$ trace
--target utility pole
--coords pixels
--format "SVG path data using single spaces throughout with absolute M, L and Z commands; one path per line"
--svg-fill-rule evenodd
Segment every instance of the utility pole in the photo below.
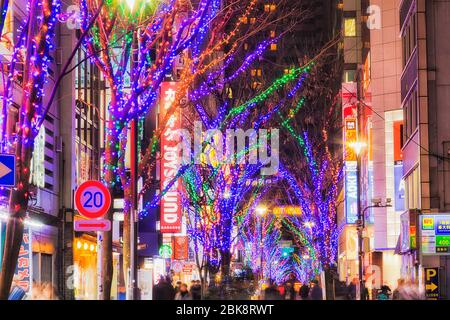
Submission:
M 130 293 L 130 300 L 139 300 L 138 275 L 138 225 L 139 221 L 138 216 L 138 184 L 137 186 L 138 178 L 138 161 L 139 153 L 137 145 L 138 143 L 138 119 L 134 119 L 131 121 L 130 136 L 130 151 L 131 155 L 130 160 L 130 175 L 132 190 L 132 210 L 130 210 L 130 275 L 129 279 Z M 132 58 L 132 63 L 137 65 L 139 58 L 139 50 L 136 30 L 133 31 Z M 134 104 L 138 104 L 136 100 Z M 131 69 L 135 71 L 135 68 Z
M 361 150 L 356 152 L 357 162 L 356 175 L 357 173 L 357 224 L 358 246 L 358 271 L 360 290 L 360 299 L 365 300 L 364 270 L 364 255 L 363 242 L 364 220 L 362 209 L 361 198 Z M 360 143 L 361 131 L 361 121 L 362 93 L 362 69 L 363 68 L 359 67 L 357 73 L 357 119 L 356 123 L 357 139 L 358 143 Z

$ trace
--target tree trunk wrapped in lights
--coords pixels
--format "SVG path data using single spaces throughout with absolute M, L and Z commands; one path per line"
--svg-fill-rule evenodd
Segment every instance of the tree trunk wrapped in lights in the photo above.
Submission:
M 6 227 L 6 233 L 1 276 L 0 281 L 0 299 L 7 299 L 9 294 L 22 239 L 29 197 L 30 165 L 34 144 L 34 140 L 39 130 L 38 122 L 46 115 L 43 103 L 44 88 L 47 82 L 49 65 L 52 59 L 50 54 L 54 47 L 53 39 L 57 21 L 56 17 L 60 9 L 60 1 L 45 0 L 41 1 L 31 0 L 29 3 L 28 14 L 20 32 L 20 36 L 14 48 L 13 59 L 10 64 L 11 68 L 4 94 L 4 103 L 2 118 L 2 152 L 15 152 L 17 173 L 16 180 L 16 187 L 11 189 L 9 202 L 10 214 Z M 19 110 L 19 117 L 18 130 L 13 144 L 9 145 L 7 141 L 7 134 L 5 128 L 7 106 L 12 102 L 12 90 L 13 80 L 18 76 L 15 67 L 19 58 L 23 63 L 23 91 L 22 100 Z

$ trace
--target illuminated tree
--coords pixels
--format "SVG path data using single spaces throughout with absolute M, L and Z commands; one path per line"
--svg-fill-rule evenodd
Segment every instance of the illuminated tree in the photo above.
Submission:
M 14 43 L 11 61 L 7 65 L 8 75 L 3 74 L 3 89 L 0 136 L 2 153 L 13 153 L 16 157 L 16 187 L 12 188 L 9 193 L 9 205 L 10 215 L 7 223 L 2 268 L 0 280 L 0 299 L 6 299 L 9 294 L 23 235 L 24 225 L 30 194 L 30 165 L 36 136 L 55 97 L 61 80 L 67 73 L 75 53 L 81 45 L 81 39 L 75 46 L 69 58 L 53 85 L 48 84 L 49 74 L 49 69 L 54 60 L 55 38 L 55 33 L 61 8 L 61 2 L 57 0 L 29 0 L 26 9 L 25 19 L 18 31 L 18 36 Z M 22 91 L 22 100 L 19 107 L 19 118 L 16 132 L 12 135 L 7 131 L 8 109 L 13 103 L 13 89 Z M 2 11 L 0 15 L 0 27 L 3 28 L 8 7 L 8 1 L 1 1 Z M 49 98 L 44 101 L 44 94 L 47 90 L 51 92 Z M 86 24 L 86 30 L 92 26 L 93 21 L 89 20 Z M 94 11 L 92 15 L 94 20 L 100 12 Z M 86 34 L 84 32 L 79 38 L 83 39 Z M 16 87 L 16 82 L 22 84 Z
M 130 214 L 134 195 L 133 186 L 137 177 L 130 177 L 127 173 L 125 165 L 126 148 L 128 144 L 128 132 L 130 123 L 142 119 L 155 104 L 161 84 L 172 70 L 175 58 L 180 55 L 190 57 L 188 52 L 195 52 L 194 58 L 204 62 L 209 54 L 203 48 L 205 35 L 209 31 L 211 25 L 220 25 L 215 21 L 219 8 L 219 0 L 204 0 L 197 2 L 195 7 L 188 1 L 173 0 L 167 1 L 138 2 L 108 1 L 88 38 L 84 43 L 91 59 L 101 71 L 109 84 L 111 96 L 108 108 L 107 130 L 105 140 L 104 166 L 103 179 L 112 192 L 114 186 L 120 183 L 124 191 L 124 270 L 128 269 L 130 246 Z M 112 243 L 111 232 L 105 232 L 102 250 L 102 259 L 104 298 L 109 300 L 112 272 Z M 94 0 L 81 0 L 82 30 L 99 3 Z M 130 86 L 125 85 L 126 77 L 130 77 Z M 189 77 L 184 77 L 183 83 L 189 84 Z M 112 209 L 106 218 L 112 219 Z M 167 112 L 166 122 L 172 113 Z M 177 93 L 182 97 L 182 89 Z M 164 123 L 160 126 L 164 128 Z
M 338 197 L 341 187 L 343 170 L 340 141 L 341 118 L 339 98 L 340 64 L 334 52 L 322 56 L 317 62 L 317 65 L 298 103 L 292 105 L 283 112 L 278 113 L 280 121 L 285 133 L 284 140 L 286 154 L 283 158 L 284 162 L 280 171 L 286 184 L 289 202 L 302 206 L 302 215 L 290 217 L 285 220 L 286 228 L 293 234 L 295 239 L 307 238 L 313 244 L 320 271 L 325 271 L 329 280 L 329 271 L 336 267 L 337 260 L 338 240 L 337 217 Z
M 250 68 L 258 62 L 271 45 L 277 43 L 282 36 L 260 39 L 262 35 L 267 35 L 283 18 L 292 17 L 292 13 L 276 16 L 270 13 L 261 14 L 253 29 L 246 26 L 244 32 L 244 21 L 249 21 L 249 13 L 256 14 L 253 9 L 256 0 L 236 8 L 231 5 L 222 19 L 225 30 L 215 29 L 206 42 L 216 44 L 216 38 L 225 40 L 205 51 L 210 55 L 201 59 L 188 57 L 187 66 L 180 80 L 174 106 L 183 96 L 187 95 L 187 106 L 183 107 L 183 116 L 184 126 L 191 136 L 194 128 L 194 120 L 200 121 L 206 129 L 218 129 L 224 131 L 241 127 L 245 129 L 260 129 L 263 121 L 259 119 L 258 108 L 263 108 L 268 105 L 267 100 L 288 85 L 292 85 L 290 96 L 300 88 L 309 67 L 292 69 L 290 74 L 286 74 L 267 84 L 265 89 L 253 86 L 248 80 Z M 142 214 L 146 214 L 149 208 L 156 206 L 158 202 L 177 180 L 181 177 L 185 189 L 182 193 L 183 199 L 183 207 L 188 211 L 189 231 L 196 247 L 195 251 L 200 272 L 206 271 L 217 272 L 220 268 L 224 277 L 229 274 L 230 261 L 234 235 L 232 230 L 235 226 L 237 216 L 246 210 L 243 206 L 251 193 L 255 190 L 255 183 L 259 183 L 261 165 L 226 165 L 221 159 L 211 162 L 206 160 L 210 155 L 210 141 L 203 146 L 204 160 L 202 164 L 194 163 L 182 167 L 175 179 L 150 203 L 145 206 Z M 151 144 L 142 160 L 141 171 L 150 174 L 158 158 L 156 151 L 160 135 L 164 128 L 164 124 L 155 131 Z M 248 50 L 245 46 L 246 41 L 257 42 L 253 50 Z M 146 179 L 143 192 L 157 181 Z M 239 157 L 248 157 L 249 153 L 247 148 Z M 252 126 L 253 121 L 259 125 Z M 172 113 L 178 109 L 172 108 Z

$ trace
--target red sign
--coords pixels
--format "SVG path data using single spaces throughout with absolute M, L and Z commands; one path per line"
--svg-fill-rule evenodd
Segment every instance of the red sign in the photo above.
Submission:
M 176 98 L 177 82 L 162 82 L 161 87 L 159 123 L 164 123 L 165 119 L 167 122 L 161 136 L 161 142 L 160 187 L 162 192 L 172 183 L 179 170 L 181 160 L 179 146 L 180 138 L 177 131 L 181 126 L 181 114 L 177 106 L 176 111 L 172 113 L 171 111 Z M 181 232 L 181 225 L 182 215 L 178 181 L 175 181 L 162 198 L 160 204 L 160 229 L 161 233 L 177 233 Z M 168 120 L 165 118 L 168 112 L 171 114 Z
M 108 211 L 111 205 L 111 196 L 109 190 L 101 182 L 97 181 L 86 181 L 77 188 L 75 195 L 75 201 L 76 207 L 80 214 L 90 219 L 100 218 Z
M 99 220 L 95 219 L 97 220 L 81 220 L 75 221 L 75 223 L 74 227 L 75 231 L 87 231 L 85 232 L 92 231 L 107 231 L 111 230 L 111 222 L 108 220 L 101 219 Z
M 187 260 L 188 258 L 188 248 L 189 240 L 187 236 L 177 236 L 173 238 L 173 249 L 174 247 L 173 254 L 173 258 L 177 260 Z
M 403 133 L 402 131 L 403 121 L 396 121 L 393 123 L 394 129 L 394 160 L 395 162 L 402 161 L 403 159 L 402 146 L 403 148 Z
M 109 191 L 100 181 L 86 181 L 78 187 L 75 193 L 75 205 L 80 214 L 89 219 L 94 219 L 92 220 L 86 220 L 76 221 L 74 225 L 75 231 L 109 231 L 111 228 L 111 222 L 108 220 L 99 220 L 109 209 L 111 205 L 111 196 Z
M 183 267 L 182 272 L 187 273 L 192 273 L 194 266 L 193 264 L 184 264 Z
M 27 294 L 30 290 L 31 284 L 31 278 L 32 274 L 31 270 L 32 266 L 32 255 L 31 234 L 29 228 L 24 228 L 21 246 L 20 247 L 17 262 L 15 273 L 13 279 L 13 287 L 17 286 L 23 289 Z

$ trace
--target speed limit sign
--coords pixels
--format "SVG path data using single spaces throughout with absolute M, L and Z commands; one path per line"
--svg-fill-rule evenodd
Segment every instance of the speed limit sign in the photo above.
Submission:
M 109 190 L 99 181 L 86 181 L 78 187 L 75 193 L 75 204 L 78 211 L 81 215 L 89 219 L 97 219 L 92 221 L 76 221 L 75 227 L 77 231 L 105 231 L 110 229 L 110 220 L 97 220 L 104 216 L 108 211 L 111 205 L 111 196 Z

